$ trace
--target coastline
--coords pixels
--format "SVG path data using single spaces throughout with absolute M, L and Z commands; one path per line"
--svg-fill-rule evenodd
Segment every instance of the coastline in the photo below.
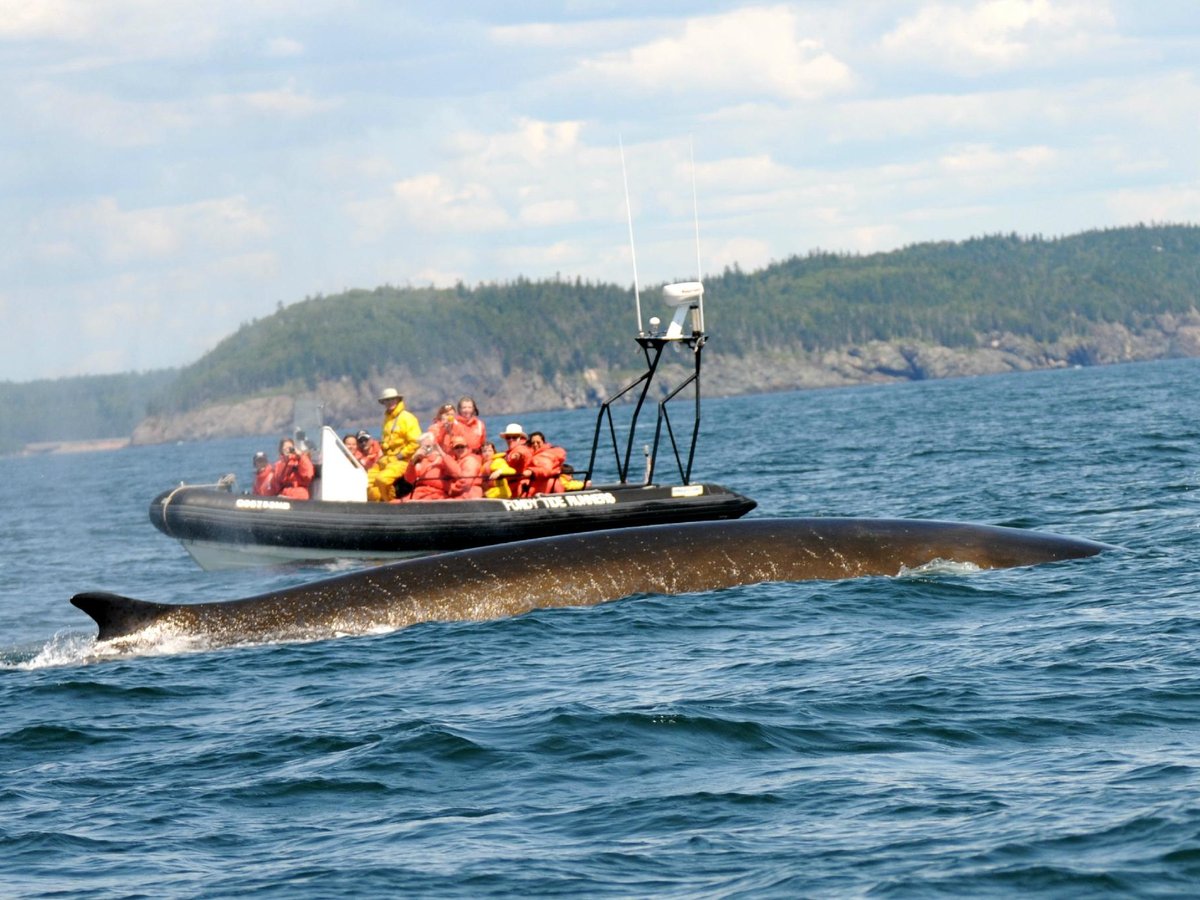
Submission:
M 47 455 L 60 455 L 117 450 L 131 446 L 131 437 L 127 437 L 35 442 L 27 444 L 13 455 L 20 456 Z

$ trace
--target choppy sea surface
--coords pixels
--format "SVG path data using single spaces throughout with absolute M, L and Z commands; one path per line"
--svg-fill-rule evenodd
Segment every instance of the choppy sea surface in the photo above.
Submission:
M 67 601 L 74 592 L 97 589 L 177 603 L 234 598 L 343 572 L 351 563 L 206 573 L 146 519 L 150 497 L 178 481 L 209 482 L 232 470 L 245 485 L 261 438 L 0 461 L 0 895 L 25 897 L 642 896 L 710 897 L 1193 896 L 1200 892 L 1200 493 L 1200 359 L 958 380 L 707 400 L 696 478 L 725 484 L 760 501 L 754 515 L 829 515 L 936 518 L 1035 528 L 1106 541 L 1122 549 L 1091 559 L 1000 572 L 941 571 L 843 581 L 761 585 L 675 597 L 643 595 L 592 608 L 554 609 L 487 623 L 429 623 L 383 635 L 94 660 L 94 624 Z M 585 459 L 594 413 L 527 414 L 522 420 Z

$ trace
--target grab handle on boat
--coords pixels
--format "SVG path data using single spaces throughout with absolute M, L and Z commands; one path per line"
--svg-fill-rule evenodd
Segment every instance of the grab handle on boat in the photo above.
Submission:
M 162 530 L 171 537 L 177 537 L 170 531 L 169 522 L 166 515 L 167 508 L 178 493 L 186 489 L 195 488 L 212 488 L 221 489 L 232 492 L 236 484 L 236 477 L 232 472 L 221 477 L 217 482 L 210 484 L 189 484 L 183 481 L 161 500 Z

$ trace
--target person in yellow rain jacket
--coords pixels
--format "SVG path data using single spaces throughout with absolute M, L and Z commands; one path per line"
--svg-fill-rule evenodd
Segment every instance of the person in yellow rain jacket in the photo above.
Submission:
M 395 388 L 386 388 L 378 399 L 385 409 L 380 439 L 383 453 L 373 467 L 368 470 L 368 500 L 386 502 L 396 499 L 396 486 L 400 483 L 402 494 L 412 487 L 401 480 L 409 461 L 418 445 L 421 432 L 417 418 L 405 409 L 403 398 Z
M 486 441 L 482 446 L 483 469 L 484 475 L 485 497 L 503 499 L 512 498 L 512 493 L 508 478 L 517 474 L 515 470 L 507 462 L 504 454 L 497 453 L 494 444 Z

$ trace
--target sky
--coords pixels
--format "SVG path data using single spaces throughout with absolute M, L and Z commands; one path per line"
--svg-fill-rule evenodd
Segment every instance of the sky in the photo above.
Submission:
M 242 325 L 309 296 L 384 285 L 419 286 L 563 277 L 634 285 L 666 281 L 690 279 L 736 265 L 748 271 L 812 250 L 864 253 L 1003 232 L 1052 237 L 1133 223 L 1200 223 L 1200 3 L 1195 0 L 805 0 L 777 3 L 587 0 L 425 3 L 367 0 L 0 0 L 0 382 L 185 366 Z M 719 296 L 706 295 L 707 326 L 719 333 Z

